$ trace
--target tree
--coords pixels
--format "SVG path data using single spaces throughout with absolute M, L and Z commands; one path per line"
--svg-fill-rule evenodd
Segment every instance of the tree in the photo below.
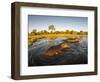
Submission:
M 73 34 L 75 32 L 72 30 L 71 29 L 70 34 Z
M 55 31 L 55 29 L 54 25 L 49 25 L 48 30 L 52 31 L 51 32 Z
M 84 32 L 82 31 L 80 31 L 80 35 L 84 34 Z
M 35 29 L 33 29 L 32 32 L 35 33 L 38 31 Z
M 37 30 L 35 29 L 33 29 L 32 32 L 32 34 L 37 34 Z
M 47 34 L 48 32 L 45 30 L 43 30 L 43 33 Z
M 66 30 L 66 33 L 69 34 L 71 32 L 68 30 Z

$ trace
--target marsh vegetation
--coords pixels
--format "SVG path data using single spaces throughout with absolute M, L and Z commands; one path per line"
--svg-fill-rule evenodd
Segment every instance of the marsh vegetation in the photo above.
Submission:
M 31 66 L 39 66 L 56 65 L 60 65 L 77 64 L 85 64 L 89 63 L 87 61 L 87 57 L 88 51 L 87 53 L 88 47 L 88 43 L 87 39 L 88 33 L 87 31 L 79 31 L 71 30 L 59 31 L 53 26 L 55 25 L 49 25 L 48 28 L 48 30 L 44 30 L 38 31 L 37 29 L 33 29 L 33 31 L 29 33 L 28 34 L 28 65 Z

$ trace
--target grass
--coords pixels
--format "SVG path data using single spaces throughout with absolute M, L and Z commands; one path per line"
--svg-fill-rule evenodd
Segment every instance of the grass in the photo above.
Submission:
M 82 34 L 83 35 L 77 34 L 71 34 L 61 33 L 63 34 L 59 33 L 61 34 L 55 34 L 52 33 L 48 34 L 43 34 L 31 35 L 28 36 L 28 45 L 29 47 L 35 42 L 39 39 L 45 38 L 50 39 L 54 39 L 60 37 L 75 37 L 86 36 L 88 35 Z

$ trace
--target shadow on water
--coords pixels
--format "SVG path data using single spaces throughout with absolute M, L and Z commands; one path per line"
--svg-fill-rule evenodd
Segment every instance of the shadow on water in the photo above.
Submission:
M 88 59 L 87 57 L 88 53 L 88 46 L 87 46 L 88 44 L 87 37 L 80 37 L 79 40 L 80 38 L 80 42 L 72 42 L 74 43 L 70 42 L 72 43 L 68 42 L 64 42 L 64 40 L 68 39 L 66 38 L 59 38 L 52 40 L 43 39 L 39 40 L 32 45 L 28 50 L 28 66 L 40 66 L 55 65 L 64 65 L 79 64 L 87 64 L 88 62 L 87 63 Z M 70 46 L 70 48 L 62 48 L 61 46 L 62 44 Z

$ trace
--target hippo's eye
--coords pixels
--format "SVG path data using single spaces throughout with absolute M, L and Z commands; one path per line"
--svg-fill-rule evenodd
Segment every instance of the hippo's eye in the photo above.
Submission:
M 57 52 L 54 54 L 59 54 Z

